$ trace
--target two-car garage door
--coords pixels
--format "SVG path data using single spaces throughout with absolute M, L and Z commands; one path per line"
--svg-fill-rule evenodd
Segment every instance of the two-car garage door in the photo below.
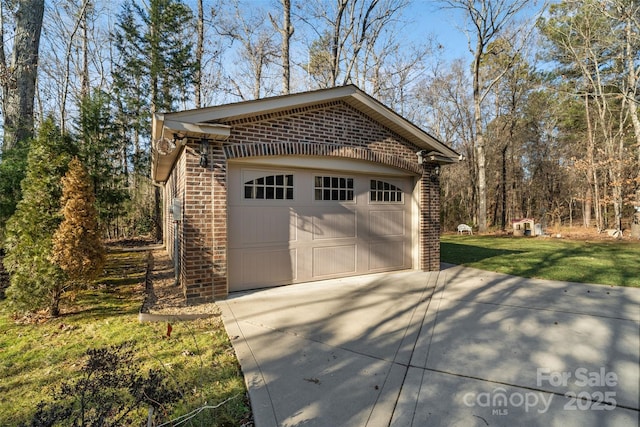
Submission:
M 231 165 L 228 176 L 228 250 L 230 291 L 273 286 L 370 273 L 412 268 L 411 216 L 413 177 L 379 176 L 338 171 L 289 168 L 274 168 Z

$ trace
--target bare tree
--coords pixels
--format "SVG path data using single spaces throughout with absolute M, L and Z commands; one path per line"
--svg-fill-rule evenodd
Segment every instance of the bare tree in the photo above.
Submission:
M 509 24 L 513 22 L 517 14 L 528 4 L 528 0 L 451 0 L 443 2 L 450 8 L 461 10 L 471 22 L 467 32 L 469 43 L 469 49 L 473 56 L 472 66 L 475 133 L 475 142 L 478 196 L 477 216 L 479 231 L 484 233 L 487 229 L 487 216 L 486 155 L 482 103 L 492 88 L 504 75 L 509 70 L 510 64 L 487 82 L 483 81 L 483 75 L 481 71 L 483 58 L 490 53 L 491 42 L 498 38 Z
M 402 49 L 399 42 L 389 39 L 387 44 L 377 52 L 370 52 L 372 67 L 365 81 L 357 83 L 364 87 L 368 81 L 372 95 L 403 116 L 411 120 L 423 106 L 416 106 L 417 95 L 415 87 L 424 78 L 427 69 L 426 62 L 427 57 L 433 52 L 430 41 L 418 47 L 414 46 L 406 46 Z
M 268 18 L 263 10 L 257 9 L 247 13 L 238 0 L 232 0 L 232 13 L 220 16 L 216 30 L 219 34 L 234 43 L 240 43 L 239 59 L 237 63 L 240 67 L 240 72 L 233 76 L 228 76 L 229 82 L 233 87 L 232 94 L 244 100 L 250 98 L 257 99 L 272 92 L 271 87 L 267 84 L 269 67 L 278 56 L 278 50 L 275 43 L 275 34 L 273 28 L 265 24 Z M 246 94 L 245 86 L 249 86 L 250 97 Z M 237 76 L 245 79 L 238 79 Z
M 2 29 L 0 41 L 0 77 L 2 85 L 2 108 L 4 123 L 4 132 L 3 151 L 10 149 L 15 145 L 33 137 L 34 129 L 34 105 L 40 40 L 44 11 L 44 0 L 18 0 L 15 15 L 15 29 L 11 61 L 8 65 L 5 57 L 6 43 L 4 29 L 4 18 L 2 24 Z M 0 10 L 3 15 L 5 10 Z
M 195 54 L 195 72 L 194 81 L 195 103 L 195 108 L 201 108 L 202 104 L 202 91 L 203 69 L 204 43 L 204 26 L 205 28 L 204 15 L 203 0 L 197 0 L 198 7 L 196 24 L 197 30 L 197 36 Z
M 223 47 L 224 42 L 218 37 L 211 36 L 212 27 L 218 24 L 221 11 L 226 9 L 221 2 L 216 4 L 207 11 L 203 0 L 197 0 L 197 7 L 194 13 L 196 22 L 195 45 L 194 99 L 194 107 L 199 108 L 216 103 L 216 99 L 221 92 L 220 85 L 222 78 L 222 65 L 221 60 L 223 53 L 227 49 Z
M 81 22 L 80 24 L 82 32 L 82 60 L 81 83 L 81 89 L 80 93 L 81 99 L 86 99 L 90 94 L 89 58 L 90 53 L 89 48 L 89 22 L 87 10 L 85 9 L 81 15 Z M 88 7 L 92 7 L 92 3 L 86 2 Z
M 72 29 L 66 36 L 67 43 L 64 61 L 65 66 L 64 70 L 64 74 L 61 91 L 62 91 L 60 103 L 60 129 L 63 134 L 66 132 L 66 107 L 70 81 L 71 77 L 71 65 L 73 50 L 75 46 L 74 40 L 78 32 L 84 24 L 85 29 L 87 20 L 86 18 L 87 10 L 91 5 L 91 0 L 83 0 L 75 18 Z M 85 63 L 83 59 L 83 70 L 81 80 L 81 97 L 84 90 L 88 91 L 88 77 L 85 73 Z M 82 44 L 86 46 L 87 40 L 85 31 Z M 88 75 L 88 65 L 86 64 L 86 71 Z M 86 49 L 85 51 L 85 59 L 86 57 Z
M 319 68 L 320 76 L 329 75 L 326 85 L 331 87 L 341 84 L 355 83 L 364 88 L 369 73 L 375 66 L 368 62 L 383 56 L 376 48 L 378 42 L 387 47 L 394 44 L 381 40 L 384 36 L 392 37 L 393 27 L 398 21 L 401 13 L 408 4 L 408 0 L 337 0 L 333 7 L 328 7 L 327 1 L 315 0 L 305 4 L 299 18 L 312 29 L 316 38 L 310 42 L 310 53 L 319 57 L 316 62 L 326 62 L 323 67 Z M 318 80 L 322 86 L 325 79 Z M 315 59 L 311 57 L 308 62 L 312 63 Z M 322 60 L 327 55 L 328 61 Z
M 44 16 L 46 24 L 43 30 L 40 58 L 41 67 L 38 82 L 38 97 L 42 100 L 41 115 L 51 114 L 56 116 L 62 132 L 73 129 L 79 116 L 79 104 L 93 92 L 103 90 L 110 91 L 108 86 L 111 82 L 110 67 L 111 66 L 108 19 L 104 16 L 111 16 L 109 5 L 105 6 L 104 2 L 93 0 L 58 0 L 53 5 L 46 4 Z
M 484 75 L 488 80 L 501 73 L 503 77 L 492 87 L 491 95 L 494 105 L 494 117 L 489 124 L 487 131 L 491 130 L 490 138 L 495 142 L 494 147 L 490 147 L 493 163 L 499 177 L 496 181 L 495 201 L 493 205 L 492 225 L 497 225 L 499 216 L 500 229 L 505 232 L 508 216 L 508 196 L 509 192 L 508 183 L 509 174 L 516 169 L 513 153 L 518 142 L 521 146 L 523 137 L 520 129 L 526 119 L 522 113 L 534 84 L 533 67 L 528 63 L 524 49 L 521 53 L 514 53 L 514 41 L 518 40 L 519 34 L 511 34 L 505 33 L 503 37 L 497 39 L 490 44 L 490 54 L 483 59 Z M 538 135 L 531 135 L 536 139 L 540 139 Z
M 468 161 L 456 163 L 443 169 L 441 183 L 442 187 L 441 208 L 444 217 L 443 226 L 445 230 L 461 223 L 477 223 L 475 216 L 476 184 L 477 177 L 474 165 L 473 103 L 468 88 L 470 83 L 466 64 L 460 59 L 444 64 L 436 64 L 414 89 L 419 108 L 414 120 L 440 139 L 447 142 L 457 151 L 465 156 Z
M 282 78 L 282 94 L 290 94 L 290 82 L 291 78 L 290 71 L 290 40 L 294 33 L 294 28 L 291 22 L 291 0 L 281 0 L 283 11 L 283 20 L 281 28 L 274 17 L 270 13 L 269 16 L 271 21 L 275 29 L 280 33 L 282 41 L 281 48 L 281 59 L 283 71 Z

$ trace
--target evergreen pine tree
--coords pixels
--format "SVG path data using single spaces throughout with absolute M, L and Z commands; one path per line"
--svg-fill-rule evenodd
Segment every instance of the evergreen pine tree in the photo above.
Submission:
M 76 157 L 70 162 L 68 171 L 62 179 L 62 212 L 64 219 L 53 236 L 53 252 L 51 260 L 65 272 L 68 278 L 68 288 L 80 286 L 85 281 L 94 280 L 101 271 L 104 264 L 104 247 L 100 235 L 97 211 L 95 207 L 95 196 L 89 176 L 79 159 Z
M 161 219 L 160 190 L 147 184 L 150 170 L 150 152 L 149 137 L 152 113 L 173 110 L 179 102 L 183 102 L 190 96 L 196 70 L 192 42 L 194 19 L 192 11 L 180 0 L 151 0 L 146 4 L 126 0 L 122 5 L 113 36 L 118 57 L 113 72 L 117 122 L 124 136 L 132 142 L 131 157 L 134 175 L 131 185 L 139 193 L 132 195 L 132 199 L 151 201 L 143 206 L 142 212 L 149 213 L 153 220 L 151 228 L 156 239 L 161 240 Z M 147 187 L 153 195 L 142 194 L 140 190 Z M 141 218 L 137 218 L 136 225 L 142 223 Z
M 20 184 L 24 178 L 26 171 L 27 156 L 30 142 L 23 142 L 16 145 L 10 149 L 4 151 L 0 160 L 0 246 L 1 248 L 4 232 L 6 221 L 14 214 L 17 206 L 17 202 L 22 198 Z
M 52 237 L 61 222 L 60 201 L 62 193 L 61 179 L 75 150 L 70 138 L 62 136 L 60 130 L 55 124 L 52 118 L 48 118 L 42 123 L 38 136 L 33 142 L 28 154 L 26 175 L 21 184 L 22 197 L 13 216 L 7 221 L 5 241 L 6 256 L 4 260 L 5 268 L 10 272 L 10 285 L 6 292 L 7 296 L 17 310 L 32 311 L 46 308 L 53 317 L 59 314 L 59 302 L 64 290 L 64 271 L 50 260 L 52 252 Z
M 79 157 L 87 171 L 94 189 L 100 225 L 109 237 L 116 237 L 120 235 L 118 227 L 118 218 L 122 216 L 128 199 L 126 176 L 123 170 L 123 153 L 127 150 L 122 139 L 116 137 L 116 128 L 110 108 L 111 96 L 101 91 L 96 91 L 81 100 L 79 122 L 77 126 L 77 136 Z

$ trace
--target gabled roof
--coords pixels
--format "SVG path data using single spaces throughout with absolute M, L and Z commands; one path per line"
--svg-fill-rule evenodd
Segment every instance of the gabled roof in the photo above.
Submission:
M 187 138 L 205 138 L 225 141 L 230 135 L 230 126 L 221 123 L 253 116 L 266 114 L 334 101 L 342 101 L 365 114 L 422 149 L 436 155 L 438 161 L 443 163 L 454 162 L 460 159 L 460 155 L 439 140 L 402 117 L 353 85 L 345 86 L 229 104 L 185 111 L 154 114 L 152 126 L 152 178 L 156 181 L 166 181 L 180 150 L 176 149 L 170 152 L 159 150 L 159 142 Z

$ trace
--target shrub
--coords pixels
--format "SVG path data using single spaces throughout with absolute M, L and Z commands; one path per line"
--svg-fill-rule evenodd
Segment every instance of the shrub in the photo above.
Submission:
M 62 207 L 63 220 L 53 236 L 53 246 L 52 261 L 58 265 L 67 275 L 69 282 L 68 288 L 81 285 L 83 281 L 93 281 L 101 271 L 105 260 L 104 248 L 100 235 L 97 211 L 95 207 L 95 196 L 88 173 L 76 156 L 70 163 L 68 172 L 62 180 Z

